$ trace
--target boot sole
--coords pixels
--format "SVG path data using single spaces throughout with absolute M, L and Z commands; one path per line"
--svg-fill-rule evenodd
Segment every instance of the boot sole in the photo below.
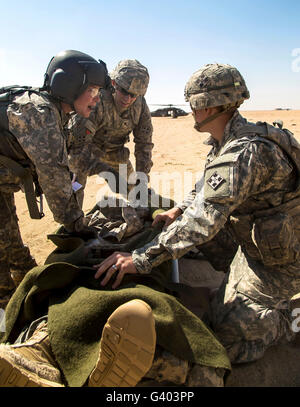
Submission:
M 65 387 L 58 383 L 49 381 L 38 376 L 33 373 L 24 370 L 18 366 L 14 366 L 8 361 L 4 358 L 0 356 L 0 387 Z
M 107 322 L 103 330 L 100 345 L 100 355 L 96 366 L 90 376 L 88 383 L 88 387 L 132 387 L 136 385 L 152 366 L 156 343 L 155 321 L 151 309 L 148 304 L 141 300 L 132 300 L 116 309 Z

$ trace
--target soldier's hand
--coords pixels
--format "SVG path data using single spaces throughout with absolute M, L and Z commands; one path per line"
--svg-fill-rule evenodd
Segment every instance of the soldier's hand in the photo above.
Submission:
M 115 280 L 112 286 L 113 289 L 118 287 L 122 281 L 125 274 L 137 274 L 137 271 L 135 267 L 130 253 L 120 252 L 114 252 L 113 254 L 104 260 L 101 264 L 96 265 L 92 266 L 97 269 L 94 277 L 97 279 L 101 277 L 105 272 L 106 274 L 101 283 L 102 286 L 105 286 L 113 276 L 116 276 Z
M 178 208 L 172 208 L 162 213 L 159 213 L 156 215 L 152 224 L 152 226 L 154 226 L 161 222 L 164 222 L 164 227 L 166 227 L 173 223 L 182 213 L 182 210 Z

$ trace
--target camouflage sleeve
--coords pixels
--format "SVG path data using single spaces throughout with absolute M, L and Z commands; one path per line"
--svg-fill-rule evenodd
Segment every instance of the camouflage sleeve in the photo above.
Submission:
M 193 204 L 164 231 L 151 242 L 147 245 L 140 249 L 135 250 L 132 255 L 135 266 L 140 273 L 150 273 L 152 268 L 157 266 L 166 260 L 180 258 L 194 247 L 201 244 L 210 239 L 221 229 L 226 222 L 227 218 L 212 205 L 204 202 L 198 206 L 197 196 Z
M 15 136 L 26 153 L 35 166 L 39 181 L 48 203 L 50 209 L 53 214 L 55 221 L 59 223 L 71 223 L 83 215 L 83 213 L 78 205 L 74 194 L 72 190 L 65 139 L 59 124 L 59 120 L 58 113 L 48 106 L 36 106 L 33 104 L 27 104 L 23 105 L 18 105 L 15 109 L 11 108 L 8 112 L 10 130 Z
M 203 186 L 204 179 L 203 177 L 196 183 L 195 187 L 188 195 L 184 200 L 184 201 L 174 206 L 178 208 L 183 212 L 192 204 L 198 192 L 202 190 Z
M 195 198 L 196 194 L 196 190 L 194 188 L 188 195 L 185 199 L 185 200 L 181 202 L 174 206 L 177 208 L 181 209 L 182 213 L 183 212 L 191 205 Z
M 287 165 L 287 160 L 275 152 L 273 148 L 264 143 L 246 143 L 248 146 L 239 146 L 240 150 L 236 153 L 222 155 L 209 164 L 205 169 L 203 190 L 198 193 L 193 202 L 177 220 L 151 242 L 142 248 L 135 250 L 132 255 L 134 263 L 139 273 L 149 273 L 153 267 L 168 259 L 180 258 L 194 247 L 210 241 L 221 229 L 225 224 L 229 216 L 237 207 L 246 202 L 249 197 L 273 188 L 279 177 L 286 177 L 288 171 L 282 171 L 283 167 Z
M 77 174 L 82 174 L 84 177 L 98 174 L 103 171 L 110 171 L 111 167 L 102 161 L 102 157 L 104 157 L 104 153 L 94 140 L 97 136 L 97 132 L 101 127 L 103 112 L 103 107 L 101 103 L 94 112 L 92 112 L 89 118 L 85 119 L 77 115 L 71 124 L 72 140 L 69 152 L 69 156 L 70 166 L 73 172 Z
M 133 131 L 135 147 L 136 171 L 143 172 L 148 175 L 150 171 L 153 164 L 152 159 L 152 150 L 154 145 L 152 142 L 152 138 L 153 128 L 152 124 L 150 111 L 147 105 L 145 100 L 143 100 L 143 106 L 140 118 L 137 127 Z
M 70 167 L 74 173 L 88 174 L 91 160 L 92 148 L 91 143 L 96 130 L 95 125 L 95 115 L 94 111 L 89 119 L 84 118 L 78 115 L 72 118 L 71 119 L 68 125 L 69 131 L 71 135 L 71 140 L 68 149 Z

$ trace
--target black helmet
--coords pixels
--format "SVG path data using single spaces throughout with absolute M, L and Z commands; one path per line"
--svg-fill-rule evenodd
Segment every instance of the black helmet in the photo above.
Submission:
M 44 84 L 43 88 L 49 92 L 53 97 L 63 102 L 73 105 L 74 101 L 86 90 L 89 85 L 96 85 L 102 87 L 108 87 L 110 84 L 110 80 L 106 66 L 106 65 L 103 61 L 99 60 L 99 62 L 87 54 L 73 50 L 67 50 L 61 52 L 51 59 L 46 71 L 45 76 Z

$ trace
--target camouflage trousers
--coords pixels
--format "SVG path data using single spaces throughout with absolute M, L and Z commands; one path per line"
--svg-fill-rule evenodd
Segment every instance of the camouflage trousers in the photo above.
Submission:
M 29 248 L 23 244 L 19 229 L 14 198 L 14 194 L 11 192 L 8 193 L 0 191 L 0 308 L 5 308 L 5 307 L 15 288 L 20 283 L 27 272 L 32 268 L 37 265 L 35 261 L 30 254 Z
M 188 361 L 182 360 L 170 353 L 166 351 L 157 344 L 152 366 L 137 386 L 142 387 L 150 385 L 156 385 L 153 383 L 169 384 L 178 386 L 199 387 L 224 387 L 224 379 L 225 369 L 221 368 L 215 368 L 207 366 L 189 363 Z M 44 330 L 47 329 L 48 316 L 46 315 L 34 321 L 27 327 L 24 328 L 15 342 L 15 344 L 20 344 L 29 340 L 41 323 L 44 324 Z M 50 348 L 49 352 L 53 355 L 53 360 L 55 358 Z
M 158 345 L 157 346 L 152 366 L 138 385 L 141 386 L 149 381 L 165 384 L 171 383 L 172 385 L 192 387 L 224 387 L 224 379 L 225 369 L 221 368 L 217 368 L 191 363 L 185 360 L 181 360 Z
M 251 274 L 247 274 L 247 262 L 240 249 L 234 259 L 230 270 L 211 302 L 211 327 L 219 340 L 225 348 L 232 363 L 242 363 L 254 361 L 262 358 L 266 350 L 271 346 L 279 343 L 282 341 L 289 341 L 294 338 L 294 334 L 291 329 L 291 313 L 288 299 L 280 301 L 276 304 L 272 303 L 273 297 L 262 294 L 266 291 L 267 281 L 260 280 L 261 297 L 255 291 L 250 278 Z M 265 273 L 270 273 L 269 269 Z

